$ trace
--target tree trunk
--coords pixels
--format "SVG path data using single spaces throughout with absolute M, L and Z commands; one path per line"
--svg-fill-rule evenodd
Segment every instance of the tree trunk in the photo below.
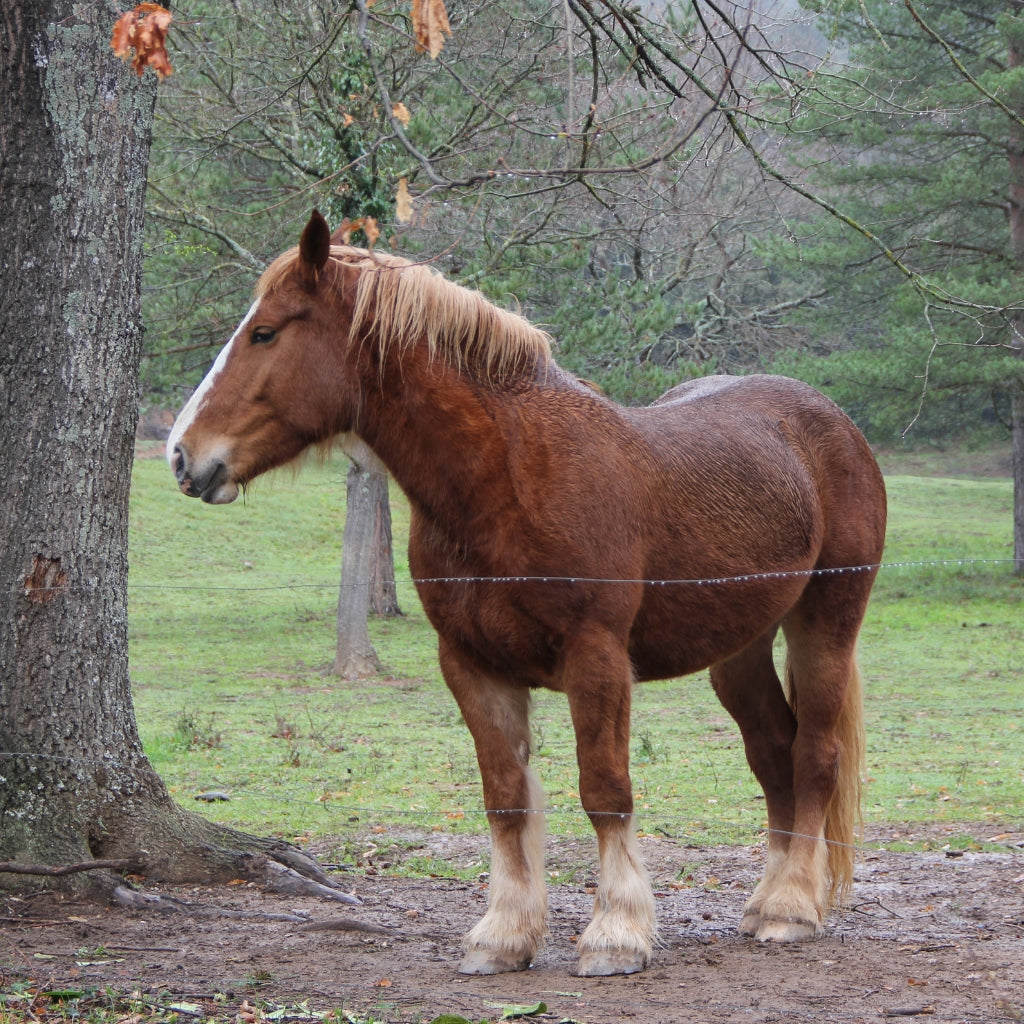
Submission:
M 383 617 L 394 617 L 403 615 L 398 603 L 394 569 L 393 538 L 389 497 L 389 478 L 386 472 L 373 472 L 369 478 L 370 499 L 373 507 L 374 527 L 372 542 L 370 576 L 370 611 L 375 615 Z
M 1024 312 L 1018 312 L 1011 321 L 1010 344 L 1021 365 L 1011 396 L 1011 426 L 1013 453 L 1014 507 L 1014 546 L 1015 572 L 1024 576 Z M 1009 178 L 1008 215 L 1011 251 L 1018 277 L 1024 280 L 1024 128 L 1011 121 L 1009 144 Z M 1008 37 L 1008 67 L 1018 69 L 1024 66 L 1024 39 L 1018 29 Z M 1024 12 L 1024 0 L 1014 0 L 1009 6 L 1016 25 Z M 1014 93 L 1014 108 L 1020 114 L 1024 114 L 1024 93 L 1018 88 Z
M 1012 402 L 1013 471 L 1014 489 L 1014 548 L 1015 572 L 1019 575 L 1024 575 L 1024 379 L 1017 386 Z M 1018 325 L 1018 331 L 1024 331 L 1024 323 Z M 1024 350 L 1019 357 L 1024 361 Z
M 269 855 L 289 861 L 292 851 L 226 830 L 176 806 L 141 749 L 129 687 L 126 589 L 128 502 L 137 406 L 144 193 L 155 91 L 152 71 L 141 78 L 112 54 L 109 39 L 119 11 L 112 3 L 65 0 L 4 0 L 0 13 L 0 308 L 3 337 L 0 360 L 0 860 L 50 865 L 100 858 L 129 859 L 138 872 L 173 880 L 264 876 Z M 0 872 L 0 887 L 25 886 L 32 877 Z M 65 884 L 82 886 L 85 874 L 69 876 Z
M 367 623 L 370 605 L 370 581 L 374 535 L 376 523 L 374 492 L 374 480 L 383 480 L 386 489 L 387 478 L 374 468 L 366 468 L 353 458 L 347 476 L 346 518 L 343 535 L 342 568 L 337 614 L 337 642 L 333 673 L 346 678 L 359 678 L 379 673 L 381 664 L 369 638 Z

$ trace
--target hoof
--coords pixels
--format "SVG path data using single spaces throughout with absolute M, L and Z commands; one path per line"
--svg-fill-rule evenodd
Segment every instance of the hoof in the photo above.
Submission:
M 807 921 L 762 919 L 754 934 L 757 940 L 761 942 L 793 942 L 811 939 L 820 933 L 819 925 Z
M 643 971 L 648 964 L 648 959 L 641 952 L 621 950 L 602 950 L 581 954 L 575 974 L 582 977 L 597 977 L 634 974 Z
M 747 936 L 751 937 L 756 936 L 762 923 L 762 918 L 760 912 L 749 912 L 744 914 L 738 927 L 738 933 L 742 936 Z
M 470 950 L 464 957 L 458 969 L 458 973 L 465 975 L 492 975 L 523 971 L 529 968 L 532 957 L 518 958 L 491 950 L 482 948 Z

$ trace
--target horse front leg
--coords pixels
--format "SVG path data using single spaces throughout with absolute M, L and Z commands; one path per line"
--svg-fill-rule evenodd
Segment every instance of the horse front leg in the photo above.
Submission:
M 487 913 L 464 938 L 466 952 L 458 971 L 464 974 L 487 975 L 528 969 L 542 945 L 546 930 L 547 903 L 544 870 L 545 823 L 543 793 L 538 779 L 528 764 L 530 754 L 529 689 L 491 677 L 455 646 L 441 641 L 441 666 L 446 682 L 455 697 L 474 740 L 490 828 L 492 852 Z
M 624 645 L 611 637 L 590 638 L 575 649 L 572 661 L 567 666 L 565 680 L 576 738 L 581 800 L 596 832 L 599 852 L 599 880 L 592 919 L 578 942 L 578 975 L 599 976 L 638 973 L 649 964 L 657 931 L 653 893 L 639 850 L 633 823 L 633 800 L 629 767 L 629 740 L 632 673 Z

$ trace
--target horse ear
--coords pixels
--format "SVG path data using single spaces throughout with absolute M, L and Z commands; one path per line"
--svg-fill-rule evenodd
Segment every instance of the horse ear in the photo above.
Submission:
M 300 239 L 299 248 L 299 259 L 304 286 L 310 291 L 315 291 L 319 272 L 326 263 L 330 253 L 331 240 L 329 227 L 325 219 L 318 210 L 314 209 Z

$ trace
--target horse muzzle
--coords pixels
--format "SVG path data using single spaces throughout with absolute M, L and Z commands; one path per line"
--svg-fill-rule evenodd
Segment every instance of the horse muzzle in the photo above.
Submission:
M 210 458 L 202 462 L 192 461 L 181 445 L 175 445 L 169 453 L 168 460 L 176 479 L 180 490 L 189 497 L 198 497 L 204 502 L 212 504 L 224 504 L 232 502 L 238 497 L 239 489 L 238 485 L 231 477 L 231 473 L 225 462 L 218 458 Z

